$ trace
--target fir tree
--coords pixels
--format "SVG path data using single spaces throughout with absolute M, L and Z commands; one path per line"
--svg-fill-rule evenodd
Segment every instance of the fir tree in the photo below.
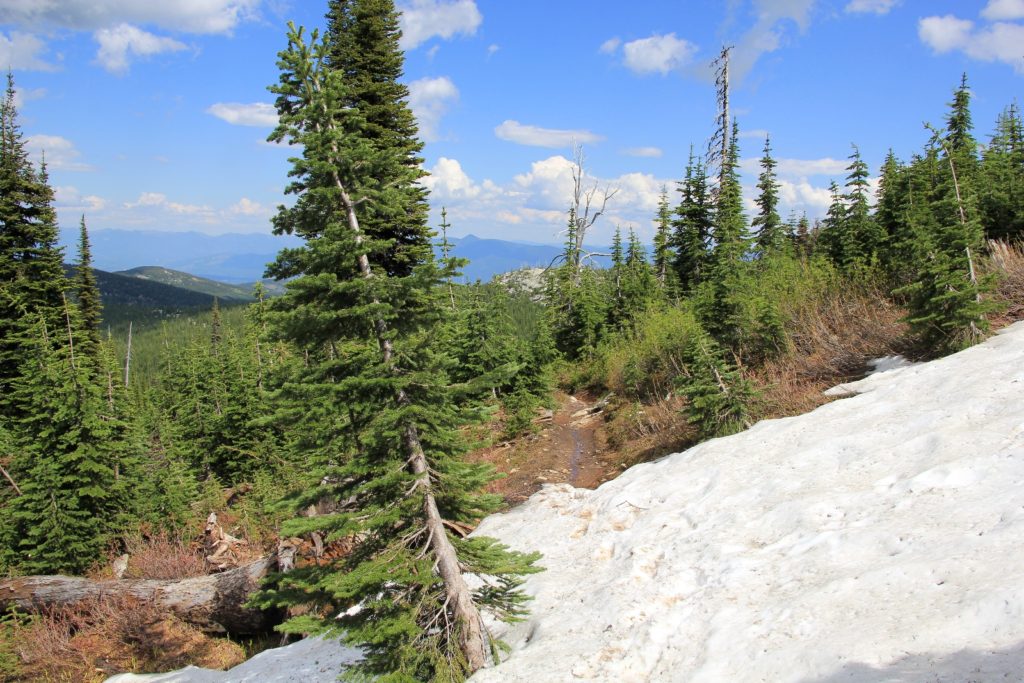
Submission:
M 92 267 L 92 258 L 90 244 L 84 214 L 81 219 L 78 252 L 78 262 L 75 272 L 75 285 L 76 301 L 89 344 L 96 349 L 100 343 L 99 328 L 102 317 L 102 303 L 95 273 Z
M 671 272 L 670 267 L 673 260 L 672 237 L 672 220 L 667 188 L 663 185 L 659 199 L 657 221 L 657 226 L 654 238 L 654 271 L 660 286 L 664 291 L 670 289 L 670 281 L 669 276 Z
M 870 214 L 868 168 L 861 156 L 857 146 L 853 144 L 853 152 L 850 157 L 851 163 L 847 168 L 848 174 L 846 181 L 845 206 L 840 233 L 840 241 L 842 252 L 839 263 L 843 267 L 849 269 L 859 266 L 869 266 L 874 263 L 883 247 L 884 234 Z
M 348 74 L 334 57 L 327 68 L 325 43 L 291 26 L 288 49 L 280 53 L 281 82 L 275 88 L 280 122 L 271 139 L 291 138 L 300 144 L 304 156 L 293 160 L 293 207 L 282 207 L 275 219 L 275 231 L 304 237 L 305 246 L 281 252 L 273 272 L 298 276 L 271 312 L 278 333 L 308 355 L 308 366 L 297 370 L 276 395 L 281 417 L 316 430 L 306 457 L 310 470 L 309 486 L 291 501 L 297 510 L 326 497 L 345 502 L 336 513 L 313 518 L 295 517 L 282 530 L 288 534 L 318 531 L 330 538 L 350 537 L 353 553 L 326 566 L 298 569 L 282 577 L 280 588 L 264 591 L 262 604 L 312 604 L 311 612 L 286 622 L 285 631 L 345 631 L 345 638 L 364 647 L 360 672 L 393 680 L 445 680 L 461 678 L 486 664 L 489 648 L 478 605 L 488 602 L 507 618 L 516 615 L 522 598 L 515 592 L 516 576 L 529 570 L 533 557 L 507 552 L 489 539 L 453 539 L 443 521 L 470 523 L 495 508 L 496 498 L 473 493 L 491 477 L 489 467 L 460 461 L 453 402 L 447 390 L 446 359 L 431 343 L 443 305 L 440 273 L 429 249 L 402 252 L 404 269 L 395 268 L 395 238 L 380 224 L 375 234 L 362 231 L 363 216 L 407 216 L 416 211 L 418 170 L 374 131 L 359 108 L 349 106 Z M 382 41 L 400 67 L 396 15 L 391 2 L 355 2 L 350 8 L 353 23 L 332 27 L 332 46 L 388 26 Z M 495 580 L 471 592 L 462 575 L 467 570 Z M 358 603 L 362 609 L 338 620 L 338 612 Z M 321 407 L 312 412 L 299 407 L 310 401 Z M 391 74 L 365 74 L 388 81 Z
M 681 289 L 685 293 L 691 292 L 705 279 L 709 256 L 708 252 L 713 226 L 714 209 L 708 189 L 705 167 L 700 160 L 695 158 L 691 147 L 684 180 L 679 184 L 680 202 L 676 209 L 673 224 L 672 246 L 675 252 L 672 265 Z
M 754 393 L 750 383 L 733 367 L 725 360 L 722 350 L 715 340 L 698 326 L 687 341 L 683 355 L 686 371 L 681 380 L 681 388 L 688 401 L 689 420 L 700 430 L 702 437 L 708 438 L 732 434 L 750 426 L 746 416 Z
M 13 76 L 9 73 L 6 93 L 0 105 L 0 407 L 5 415 L 18 413 L 12 394 L 12 384 L 20 375 L 20 364 L 28 361 L 26 350 L 34 343 L 34 327 L 40 315 L 50 329 L 57 329 L 63 320 L 62 296 L 68 285 L 63 270 L 63 253 L 57 246 L 58 230 L 53 204 L 53 191 L 49 185 L 45 165 L 37 172 L 29 160 L 17 119 Z
M 980 179 L 979 208 L 985 236 L 989 239 L 1012 241 L 1024 239 L 1024 128 L 1017 105 L 1013 103 L 1001 113 L 996 123 L 996 129 L 982 156 L 979 172 Z
M 763 156 L 760 163 L 762 169 L 757 187 L 760 192 L 757 199 L 758 213 L 752 220 L 752 226 L 758 228 L 755 247 L 758 253 L 762 256 L 769 255 L 782 249 L 785 243 L 785 238 L 782 221 L 778 213 L 779 191 L 775 173 L 776 162 L 771 155 L 770 138 L 766 136 Z

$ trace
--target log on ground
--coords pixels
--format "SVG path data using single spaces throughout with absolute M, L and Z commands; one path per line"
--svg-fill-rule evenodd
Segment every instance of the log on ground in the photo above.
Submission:
M 251 594 L 259 588 L 260 581 L 276 566 L 276 558 L 271 556 L 226 572 L 177 580 L 126 579 L 101 581 L 65 576 L 26 576 L 0 581 L 0 612 L 12 609 L 31 612 L 51 608 L 71 606 L 83 600 L 127 596 L 146 602 L 152 602 L 184 621 L 207 633 L 255 634 L 267 631 L 280 621 L 277 614 L 244 606 Z

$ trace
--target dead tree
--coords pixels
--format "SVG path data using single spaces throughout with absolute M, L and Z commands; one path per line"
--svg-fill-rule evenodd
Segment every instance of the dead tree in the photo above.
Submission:
M 229 571 L 178 580 L 125 579 L 102 581 L 66 576 L 27 576 L 0 581 L 0 612 L 12 609 L 29 612 L 71 606 L 86 600 L 129 597 L 147 603 L 155 603 L 158 607 L 203 631 L 210 633 L 252 634 L 266 632 L 280 621 L 275 613 L 246 607 L 248 599 L 259 587 L 261 580 L 278 565 L 274 555 Z
M 570 209 L 570 229 L 573 236 L 569 245 L 570 251 L 565 257 L 572 270 L 572 282 L 574 286 L 578 285 L 583 261 L 598 254 L 584 254 L 583 245 L 587 232 L 605 211 L 609 200 L 617 194 L 618 189 L 606 185 L 602 190 L 596 181 L 586 188 L 586 172 L 584 166 L 584 157 L 582 145 L 573 143 L 573 194 Z

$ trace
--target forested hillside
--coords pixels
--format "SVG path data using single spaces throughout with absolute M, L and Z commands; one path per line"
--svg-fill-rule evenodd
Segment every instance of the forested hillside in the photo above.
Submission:
M 390 680 L 463 680 L 503 651 L 487 630 L 492 618 L 513 623 L 529 609 L 521 583 L 544 564 L 537 554 L 467 533 L 504 503 L 493 487 L 499 473 L 474 450 L 486 445 L 529 445 L 558 389 L 602 395 L 606 436 L 626 465 L 819 405 L 826 386 L 864 374 L 868 359 L 896 352 L 923 360 L 973 346 L 997 327 L 1024 316 L 1024 130 L 1016 104 L 1009 104 L 981 142 L 975 131 L 968 78 L 951 75 L 952 96 L 936 92 L 919 151 L 907 160 L 888 155 L 872 192 L 871 170 L 853 145 L 844 185 L 833 184 L 831 206 L 823 220 L 779 215 L 780 191 L 771 139 L 763 140 L 755 211 L 746 211 L 739 177 L 741 125 L 729 106 L 729 49 L 716 60 L 718 120 L 714 130 L 688 132 L 695 144 L 675 186 L 663 188 L 653 244 L 618 229 L 609 254 L 594 248 L 587 236 L 615 202 L 615 190 L 593 183 L 578 147 L 566 209 L 564 249 L 536 283 L 523 276 L 463 285 L 464 260 L 452 255 L 447 216 L 430 227 L 418 128 L 408 105 L 397 13 L 391 0 L 330 1 L 326 32 L 289 26 L 274 92 L 278 122 L 269 142 L 294 144 L 286 190 L 291 199 L 272 218 L 274 233 L 291 239 L 266 274 L 287 284 L 284 295 L 270 299 L 258 285 L 251 305 L 227 311 L 206 291 L 181 308 L 210 304 L 209 312 L 145 330 L 133 339 L 105 334 L 124 304 L 158 303 L 155 283 L 139 280 L 102 299 L 103 283 L 122 277 L 93 271 L 86 215 L 74 256 L 61 251 L 48 168 L 31 163 L 19 124 L 12 76 L 0 109 L 0 568 L 7 577 L 65 574 L 112 578 L 115 563 L 125 577 L 171 579 L 230 570 L 271 554 L 277 566 L 248 604 L 273 614 L 277 632 L 297 636 L 326 633 L 363 648 L 358 674 Z M 138 604 L 105 611 L 96 603 L 77 611 L 5 616 L 0 624 L 0 676 L 10 680 L 89 678 L 121 668 L 176 667 L 167 642 L 153 647 L 154 614 L 145 628 L 123 620 Z M 50 637 L 82 656 L 57 657 Z M 179 623 L 185 642 L 210 641 Z M 113 649 L 97 655 L 97 639 Z

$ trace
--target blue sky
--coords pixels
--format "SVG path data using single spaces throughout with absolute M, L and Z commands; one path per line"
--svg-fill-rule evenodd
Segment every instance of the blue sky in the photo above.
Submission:
M 588 239 L 606 243 L 616 225 L 635 228 L 648 240 L 660 188 L 681 178 L 691 142 L 702 151 L 714 124 L 714 92 L 708 64 L 723 43 L 735 46 L 733 104 L 738 119 L 750 201 L 765 133 L 770 133 L 782 183 L 783 214 L 806 211 L 812 218 L 825 213 L 830 179 L 842 181 L 853 142 L 876 171 L 890 145 L 903 159 L 921 148 L 927 137 L 921 122 L 942 123 L 951 93 L 965 70 L 969 75 L 977 137 L 985 142 L 999 111 L 1024 92 L 1024 0 L 730 0 L 723 2 L 644 0 L 628 3 L 599 0 L 402 0 L 407 82 L 423 134 L 434 216 L 447 205 L 453 234 L 558 243 L 571 193 L 571 140 L 582 143 L 589 183 L 618 190 Z M 22 128 L 34 153 L 46 152 L 63 227 L 73 227 L 84 212 L 91 229 L 195 230 L 208 233 L 267 232 L 274 207 L 282 201 L 290 150 L 264 142 L 275 120 L 267 86 L 277 80 L 275 61 L 288 19 L 310 27 L 322 25 L 326 2 L 303 0 L 0 0 L 0 62 L 13 68 L 18 88 Z

